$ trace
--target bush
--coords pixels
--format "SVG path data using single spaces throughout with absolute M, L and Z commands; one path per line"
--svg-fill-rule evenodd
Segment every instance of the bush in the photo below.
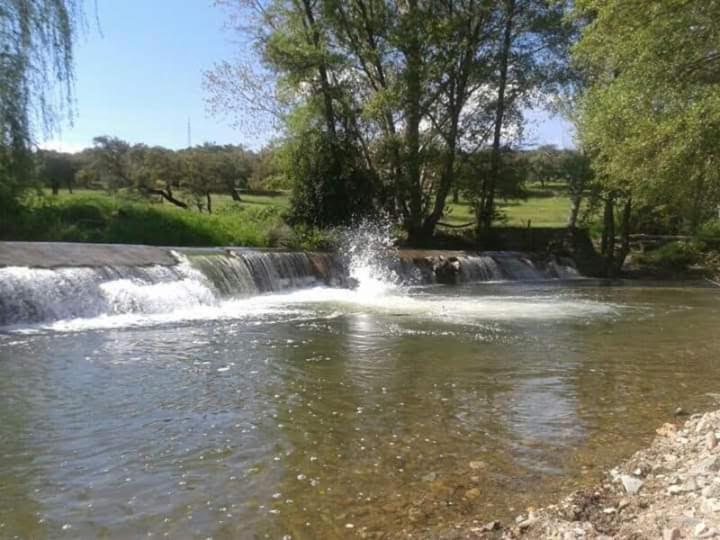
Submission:
M 697 242 L 676 241 L 665 245 L 656 250 L 645 253 L 639 257 L 639 261 L 644 264 L 665 270 L 680 271 L 685 269 L 694 264 L 701 262 L 702 258 L 702 245 Z
M 720 250 L 720 219 L 716 219 L 705 223 L 701 228 L 697 235 L 698 240 L 704 243 L 712 249 Z

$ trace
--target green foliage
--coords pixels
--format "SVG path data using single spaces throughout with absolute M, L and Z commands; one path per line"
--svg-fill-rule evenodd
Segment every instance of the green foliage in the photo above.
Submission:
M 705 223 L 700 229 L 697 234 L 697 239 L 709 247 L 716 250 L 720 250 L 720 219 L 716 218 Z
M 593 165 L 605 190 L 625 193 L 644 206 L 661 206 L 682 219 L 682 229 L 692 232 L 714 212 L 720 200 L 720 146 L 720 86 L 718 45 L 720 41 L 720 3 L 706 0 L 577 0 L 578 15 L 590 19 L 574 52 L 580 66 L 585 70 L 589 85 L 580 103 L 579 130 L 584 145 L 593 157 Z
M 219 0 L 230 12 L 234 20 L 244 20 L 243 36 L 252 40 L 260 58 L 220 64 L 206 78 L 214 110 L 223 115 L 238 113 L 243 123 L 261 108 L 286 127 L 293 157 L 285 162 L 286 177 L 296 182 L 293 220 L 323 226 L 345 222 L 352 213 L 380 207 L 403 223 L 408 235 L 419 242 L 431 235 L 445 210 L 445 200 L 457 185 L 462 157 L 490 146 L 498 151 L 517 142 L 506 136 L 522 123 L 522 111 L 538 101 L 538 96 L 556 89 L 567 77 L 567 49 L 574 28 L 563 17 L 568 3 L 551 0 L 456 1 L 338 0 L 274 0 L 258 3 Z M 515 164 L 502 168 L 495 159 L 490 173 L 471 192 L 481 192 L 492 208 L 494 195 L 517 194 L 521 183 L 511 174 Z M 301 137 L 312 131 L 310 141 L 297 141 Z M 374 196 L 373 204 L 365 204 L 367 196 Z
M 33 160 L 29 149 L 38 130 L 50 131 L 55 125 L 58 115 L 71 101 L 70 95 L 73 78 L 73 46 L 80 14 L 80 2 L 76 0 L 14 0 L 0 4 L 0 204 L 5 212 L 10 212 L 17 199 L 34 179 Z
M 350 224 L 355 218 L 369 215 L 373 209 L 373 185 L 369 171 L 364 169 L 356 148 L 346 139 L 338 140 L 321 131 L 314 130 L 304 132 L 296 143 L 291 160 L 289 175 L 293 182 L 293 191 L 288 219 L 290 224 L 324 228 Z
M 26 240 L 128 243 L 187 246 L 238 245 L 265 247 L 273 245 L 271 231 L 282 226 L 282 206 L 225 207 L 215 214 L 210 215 L 187 211 L 167 205 L 154 205 L 96 192 L 85 192 L 72 195 L 63 195 L 51 198 L 37 197 L 27 203 L 8 225 L 0 230 L 0 238 L 10 240 Z
M 693 265 L 702 261 L 702 245 L 696 242 L 677 241 L 665 245 L 655 250 L 644 253 L 639 258 L 639 263 L 662 270 L 673 271 L 682 271 Z

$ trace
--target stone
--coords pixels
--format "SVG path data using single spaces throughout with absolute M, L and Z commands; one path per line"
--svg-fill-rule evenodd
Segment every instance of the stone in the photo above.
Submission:
M 701 504 L 701 511 L 705 513 L 711 514 L 716 512 L 720 512 L 720 500 L 712 498 L 703 498 Z
M 675 528 L 669 529 L 671 528 L 665 528 L 663 531 L 663 540 L 680 540 L 681 538 L 681 533 L 679 529 Z
M 469 467 L 474 470 L 478 470 L 487 467 L 486 463 L 482 461 L 476 460 L 477 461 L 473 461 L 469 462 Z
M 673 485 L 668 488 L 668 493 L 671 495 L 676 495 L 681 494 L 683 490 L 681 486 L 677 485 Z
M 481 493 L 480 489 L 476 488 L 471 488 L 465 492 L 464 497 L 469 500 L 474 500 L 480 497 Z
M 675 437 L 677 434 L 677 428 L 675 425 L 668 423 L 664 423 L 660 428 L 656 429 L 656 433 L 660 436 L 671 437 Z
M 421 480 L 425 482 L 434 482 L 437 478 L 437 473 L 435 472 L 429 472 L 421 477 Z
M 717 445 L 717 438 L 714 432 L 713 433 L 712 431 L 707 433 L 706 438 L 706 446 L 707 450 L 713 450 Z
M 621 475 L 620 480 L 626 492 L 631 495 L 636 495 L 644 484 L 642 480 L 629 475 Z
M 495 520 L 488 523 L 487 523 L 481 527 L 480 528 L 480 532 L 491 532 L 491 531 L 500 529 L 501 525 L 500 522 Z
M 694 535 L 697 536 L 703 533 L 707 528 L 707 527 L 704 522 L 700 522 L 694 527 L 693 532 Z
M 687 492 L 691 492 L 695 491 L 699 488 L 698 487 L 697 483 L 693 477 L 689 477 L 682 486 L 682 491 Z
M 687 414 L 682 407 L 677 407 L 674 412 L 675 416 L 680 416 L 685 415 Z

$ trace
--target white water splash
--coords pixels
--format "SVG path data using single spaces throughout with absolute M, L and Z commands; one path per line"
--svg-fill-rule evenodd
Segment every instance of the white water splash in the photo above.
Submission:
M 379 297 L 399 288 L 401 280 L 397 273 L 392 269 L 394 264 L 399 258 L 398 252 L 393 243 L 391 232 L 392 225 L 388 220 L 383 223 L 368 221 L 363 221 L 357 226 L 341 232 L 341 243 L 338 251 L 345 258 L 349 276 L 358 294 L 371 297 Z

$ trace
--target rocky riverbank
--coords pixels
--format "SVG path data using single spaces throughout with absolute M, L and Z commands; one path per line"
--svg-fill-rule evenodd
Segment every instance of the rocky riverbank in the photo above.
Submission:
M 720 410 L 701 415 L 693 415 L 681 428 L 667 423 L 657 430 L 657 437 L 649 448 L 640 451 L 620 466 L 610 471 L 605 482 L 593 489 L 576 492 L 555 505 L 518 516 L 514 524 L 505 527 L 495 522 L 472 530 L 476 538 L 531 539 L 661 539 L 667 540 L 720 538 Z

